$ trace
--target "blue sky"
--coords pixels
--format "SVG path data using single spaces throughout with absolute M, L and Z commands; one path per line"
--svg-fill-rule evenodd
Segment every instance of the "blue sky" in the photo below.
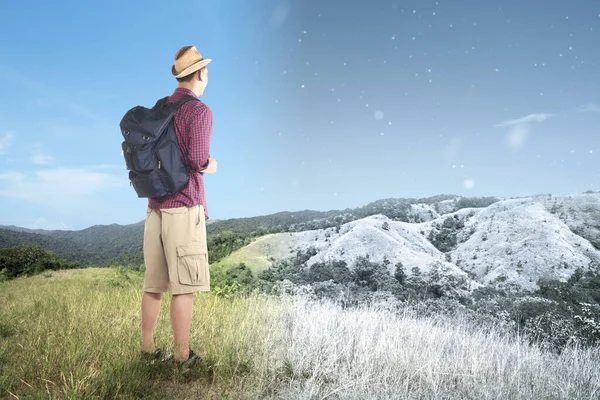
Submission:
M 589 0 L 576 2 L 518 1 L 484 2 L 472 0 L 451 1 L 260 1 L 177 1 L 178 9 L 165 2 L 106 1 L 101 3 L 65 1 L 50 3 L 23 1 L 0 4 L 0 98 L 0 223 L 47 229 L 81 229 L 94 224 L 131 223 L 143 220 L 146 199 L 138 199 L 129 184 L 120 150 L 119 120 L 128 109 L 139 104 L 149 106 L 177 86 L 170 74 L 174 53 L 182 46 L 194 44 L 211 62 L 209 84 L 202 99 L 213 109 L 214 121 L 210 155 L 219 161 L 217 174 L 204 176 L 210 219 L 258 216 L 280 211 L 344 209 L 387 197 L 422 197 L 445 193 L 470 196 L 523 196 L 536 193 L 568 194 L 600 189 L 597 130 L 600 119 L 600 81 L 597 74 L 600 57 L 600 2 Z

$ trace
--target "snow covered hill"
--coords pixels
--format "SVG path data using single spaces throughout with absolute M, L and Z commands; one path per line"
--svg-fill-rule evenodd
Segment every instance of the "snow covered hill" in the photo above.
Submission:
M 269 235 L 259 242 L 248 246 L 260 246 L 262 252 L 271 260 L 286 257 L 298 251 L 314 247 L 317 252 L 306 264 L 330 260 L 345 260 L 350 268 L 358 256 L 369 256 L 372 261 L 386 263 L 391 274 L 397 262 L 401 262 L 409 276 L 415 267 L 425 274 L 435 264 L 448 274 L 465 277 L 473 287 L 488 285 L 500 288 L 519 287 L 528 290 L 536 290 L 538 278 L 567 280 L 578 266 L 585 270 L 600 262 L 600 192 L 579 195 L 563 196 L 548 195 L 502 200 L 484 208 L 464 208 L 452 213 L 453 206 L 446 201 L 438 203 L 433 207 L 429 205 L 414 205 L 411 213 L 419 222 L 410 223 L 392 220 L 381 214 L 374 215 L 331 228 Z

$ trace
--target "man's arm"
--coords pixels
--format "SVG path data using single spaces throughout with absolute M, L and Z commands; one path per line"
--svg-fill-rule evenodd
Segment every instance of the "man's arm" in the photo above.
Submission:
M 212 130 L 212 112 L 208 106 L 204 106 L 196 110 L 190 122 L 190 132 L 188 148 L 190 149 L 188 156 L 189 168 L 190 172 L 201 172 L 208 167 L 210 154 L 210 141 Z

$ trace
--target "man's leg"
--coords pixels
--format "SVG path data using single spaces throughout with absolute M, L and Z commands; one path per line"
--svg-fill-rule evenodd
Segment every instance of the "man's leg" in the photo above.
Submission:
M 189 356 L 189 343 L 194 293 L 203 290 L 210 291 L 210 282 L 206 238 L 206 232 L 203 208 L 199 206 L 189 208 L 183 207 L 168 209 L 161 209 L 161 214 L 163 219 L 162 234 L 169 272 L 170 292 L 173 296 L 171 302 L 171 322 L 175 344 L 175 359 L 179 361 L 186 361 Z
M 170 314 L 175 344 L 175 359 L 178 361 L 186 361 L 189 356 L 189 340 L 192 316 L 194 293 L 189 293 L 187 294 L 183 294 L 173 295 L 171 302 Z
M 161 229 L 162 219 L 159 212 L 151 210 L 147 207 L 146 214 L 146 219 L 144 232 L 143 251 L 146 270 L 145 271 L 144 284 L 141 305 L 142 352 L 150 352 L 154 351 L 154 343 L 153 336 L 154 330 L 160 311 L 161 297 L 161 293 L 166 292 L 169 284 L 168 267 L 163 248 L 161 233 Z
M 155 350 L 154 339 L 154 329 L 160 312 L 161 298 L 161 293 L 157 293 L 143 292 L 141 307 L 142 343 L 142 351 L 147 352 L 152 352 Z

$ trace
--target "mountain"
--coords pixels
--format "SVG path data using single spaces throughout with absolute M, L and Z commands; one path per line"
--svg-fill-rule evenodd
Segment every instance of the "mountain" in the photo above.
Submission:
M 213 221 L 206 226 L 209 236 L 228 230 L 235 232 L 263 232 L 262 236 L 218 262 L 223 266 L 234 266 L 244 262 L 256 271 L 268 268 L 273 262 L 312 248 L 316 251 L 306 264 L 334 260 L 344 260 L 350 267 L 359 255 L 369 256 L 372 261 L 384 263 L 392 274 L 397 263 L 401 263 L 408 275 L 417 272 L 428 273 L 433 268 L 465 279 L 473 287 L 489 285 L 499 288 L 516 287 L 535 290 L 539 279 L 568 279 L 578 267 L 585 270 L 600 262 L 600 192 L 587 192 L 579 195 L 555 196 L 548 194 L 508 199 L 486 198 L 468 198 L 446 195 L 422 199 L 381 199 L 358 208 L 341 210 L 282 212 L 264 216 Z M 95 226 L 79 231 L 33 231 L 15 227 L 3 227 L 0 231 L 0 247 L 9 247 L 26 242 L 37 243 L 70 261 L 79 261 L 87 265 L 107 265 L 114 262 L 142 264 L 143 221 L 134 224 L 122 226 L 118 224 Z
M 207 221 L 207 233 L 209 237 L 225 231 L 265 234 L 291 231 L 295 232 L 336 226 L 376 214 L 386 215 L 391 218 L 408 222 L 422 221 L 437 217 L 439 213 L 469 206 L 481 206 L 491 204 L 499 199 L 493 198 L 467 198 L 451 195 L 442 195 L 421 199 L 382 199 L 355 209 L 321 211 L 305 210 L 290 212 L 286 211 L 263 216 Z M 0 226 L 0 247 L 10 247 L 22 243 L 36 243 L 70 261 L 78 261 L 86 265 L 108 265 L 115 262 L 137 264 L 143 263 L 142 246 L 144 221 L 129 225 L 98 225 L 76 231 L 52 230 L 33 230 L 12 226 Z
M 78 261 L 85 265 L 107 265 L 113 262 L 117 262 L 139 264 L 143 262 L 142 250 L 143 228 L 143 222 L 124 226 L 115 224 L 95 226 L 77 231 L 60 231 L 28 230 L 23 228 L 3 227 L 0 231 L 0 248 L 11 247 L 23 243 L 34 243 L 54 252 L 62 258 L 72 261 Z
M 52 232 L 52 231 L 45 230 L 41 229 L 36 229 L 34 230 L 17 226 L 11 225 L 0 225 L 0 229 L 8 230 L 17 232 L 32 233 L 38 233 L 42 234 Z
M 472 288 L 485 285 L 506 289 L 515 288 L 535 291 L 539 279 L 557 279 L 565 282 L 577 268 L 586 270 L 600 263 L 600 193 L 585 193 L 581 195 L 565 196 L 540 195 L 524 198 L 501 200 L 482 208 L 470 207 L 457 210 L 451 201 L 442 201 L 431 206 L 423 204 L 412 205 L 412 216 L 425 222 L 412 222 L 396 221 L 383 214 L 377 214 L 346 223 L 338 227 L 267 235 L 239 250 L 220 262 L 227 265 L 230 258 L 234 260 L 248 259 L 252 268 L 259 270 L 266 269 L 270 262 L 290 257 L 297 252 L 313 248 L 317 251 L 307 262 L 307 267 L 319 261 L 344 260 L 350 267 L 358 255 L 369 255 L 371 261 L 387 264 L 388 270 L 393 274 L 396 263 L 401 263 L 409 275 L 418 269 L 425 274 L 435 267 L 445 273 L 465 278 Z

